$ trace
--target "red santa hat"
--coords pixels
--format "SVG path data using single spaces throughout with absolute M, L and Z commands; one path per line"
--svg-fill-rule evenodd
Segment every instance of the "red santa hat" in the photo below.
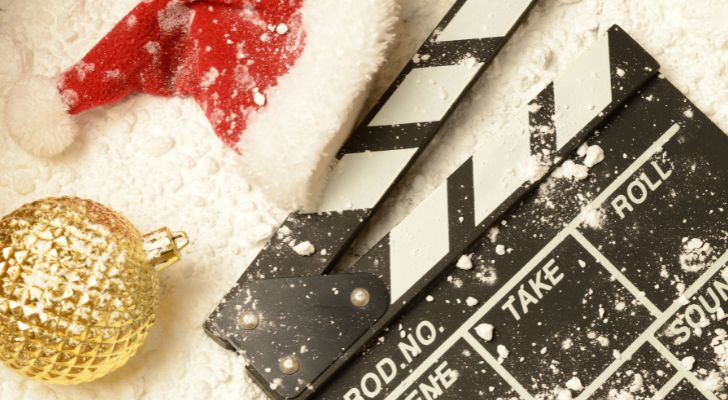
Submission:
M 205 113 L 216 135 L 227 145 L 240 154 L 239 160 L 251 180 L 287 202 L 301 206 L 311 202 L 306 188 L 321 176 L 352 126 L 362 105 L 368 83 L 382 60 L 393 22 L 394 0 L 143 0 L 77 63 L 59 77 L 21 76 L 10 89 L 4 110 L 8 131 L 18 145 L 35 156 L 49 157 L 60 153 L 74 141 L 80 130 L 74 116 L 87 110 L 120 101 L 137 92 L 161 96 L 193 96 Z

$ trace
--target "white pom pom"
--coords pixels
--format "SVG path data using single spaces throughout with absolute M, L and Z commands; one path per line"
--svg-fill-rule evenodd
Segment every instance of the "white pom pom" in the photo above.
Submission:
M 79 131 L 78 125 L 73 118 L 67 111 L 67 107 L 57 88 L 56 80 L 38 76 L 29 76 L 23 78 L 12 87 L 8 93 L 5 106 L 5 115 L 7 127 L 12 138 L 19 146 L 29 153 L 41 157 L 50 157 L 60 153 L 64 150 L 73 142 Z

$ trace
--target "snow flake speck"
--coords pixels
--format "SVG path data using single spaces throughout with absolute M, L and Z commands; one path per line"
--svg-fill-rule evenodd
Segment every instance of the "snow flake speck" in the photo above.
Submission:
M 695 357 L 689 356 L 687 357 L 686 357 L 681 360 L 681 364 L 688 370 L 692 370 L 696 361 Z
M 587 148 L 586 153 L 584 159 L 584 165 L 589 168 L 593 167 L 604 160 L 604 153 L 601 147 L 597 145 L 592 145 Z
M 497 350 L 498 358 L 498 362 L 501 362 L 506 359 L 510 356 L 510 352 L 506 346 L 502 345 L 498 345 L 496 349 Z
M 308 241 L 304 241 L 297 244 L 292 247 L 295 252 L 299 255 L 304 256 L 309 256 L 315 252 L 315 248 L 313 244 L 312 243 Z
M 712 260 L 714 249 L 710 243 L 699 238 L 692 238 L 690 239 L 684 238 L 682 253 L 679 257 L 679 261 L 682 269 L 688 272 L 698 272 L 704 270 Z
M 136 25 L 138 21 L 136 16 L 134 14 L 130 14 L 127 19 L 126 21 L 127 27 L 131 28 L 135 26 Z
M 276 33 L 280 34 L 278 35 L 283 35 L 287 33 L 289 29 L 287 25 L 285 23 L 281 23 L 276 26 Z
M 186 5 L 173 1 L 168 4 L 168 6 L 157 13 L 157 21 L 162 32 L 171 32 L 180 29 L 189 30 L 194 14 Z
M 91 63 L 86 63 L 82 61 L 81 61 L 74 67 L 76 72 L 77 77 L 79 81 L 84 81 L 87 75 L 95 70 L 95 64 Z
M 490 324 L 486 323 L 482 323 L 475 328 L 476 333 L 479 337 L 487 342 L 491 342 L 494 337 L 494 326 Z
M 570 389 L 570 390 L 579 392 L 584 390 L 584 387 L 582 383 L 578 377 L 574 376 L 570 380 L 566 382 L 566 388 Z
M 143 47 L 149 54 L 156 55 L 161 51 L 161 47 L 159 43 L 155 41 L 150 41 L 146 43 L 145 43 Z
M 214 84 L 217 80 L 220 75 L 220 73 L 216 68 L 212 67 L 205 74 L 202 79 L 201 84 L 200 84 L 202 88 L 208 88 Z
M 469 270 L 473 268 L 473 264 L 471 259 L 471 255 L 461 255 L 456 264 L 456 267 L 463 270 Z

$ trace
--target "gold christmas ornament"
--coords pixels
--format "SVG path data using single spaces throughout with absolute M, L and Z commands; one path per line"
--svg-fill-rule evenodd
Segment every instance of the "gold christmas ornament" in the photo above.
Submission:
M 23 206 L 0 220 L 0 359 L 9 367 L 28 377 L 58 384 L 75 384 L 95 380 L 124 365 L 142 346 L 154 321 L 159 299 L 159 281 L 157 272 L 180 259 L 179 250 L 188 244 L 185 233 L 171 233 L 166 227 L 144 236 L 123 216 L 96 202 L 77 198 L 64 197 L 43 199 Z

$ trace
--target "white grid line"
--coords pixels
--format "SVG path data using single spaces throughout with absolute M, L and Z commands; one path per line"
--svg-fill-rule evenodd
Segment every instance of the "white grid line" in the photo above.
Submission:
M 468 332 L 466 332 L 463 337 L 464 340 L 489 364 L 518 394 L 522 400 L 534 400 L 534 399 L 515 377 L 512 376 L 488 351 L 483 347 L 481 343 Z
M 707 400 L 719 400 L 713 393 L 706 390 L 696 376 L 685 367 L 662 343 L 653 336 L 649 336 L 648 340 L 673 366 L 679 373 L 683 375 L 683 378 L 687 379 Z
M 617 268 L 586 238 L 576 229 L 571 229 L 570 232 L 572 237 L 573 237 L 613 276 L 644 306 L 648 309 L 653 316 L 658 317 L 662 316 L 662 311 L 646 297 L 645 293 L 641 291 Z
M 652 398 L 654 400 L 662 400 L 666 398 L 684 378 L 684 374 L 678 371 L 674 374 L 672 378 L 661 387 L 655 394 Z
M 671 306 L 631 343 L 629 347 L 623 352 L 621 357 L 614 362 L 593 382 L 584 391 L 576 400 L 586 399 L 592 394 L 609 378 L 604 376 L 608 370 L 615 372 L 645 343 L 652 340 L 659 342 L 654 338 L 654 334 L 671 318 L 672 318 L 683 305 L 682 301 L 679 299 L 673 302 Z M 711 278 L 725 265 L 728 260 L 728 251 L 726 251 L 702 276 L 685 291 L 684 298 L 688 299 L 698 292 L 707 282 Z M 674 356 L 665 346 L 658 347 L 653 344 L 654 348 L 669 362 Z

